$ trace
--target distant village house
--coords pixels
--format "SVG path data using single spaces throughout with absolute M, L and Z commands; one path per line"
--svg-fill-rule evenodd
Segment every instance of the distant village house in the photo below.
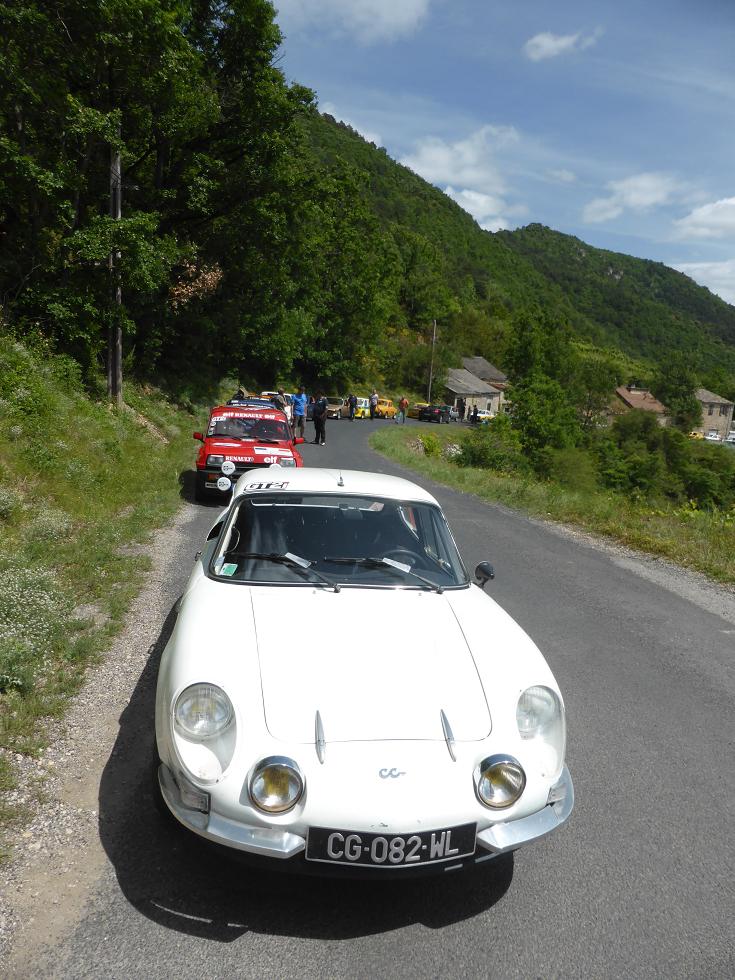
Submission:
M 670 420 L 665 406 L 646 388 L 632 381 L 630 384 L 616 388 L 614 400 L 610 407 L 610 418 L 624 414 L 634 409 L 639 409 L 653 413 L 661 426 L 667 426 Z
M 726 399 L 703 388 L 695 390 L 695 395 L 702 408 L 702 424 L 695 430 L 704 435 L 715 434 L 717 438 L 724 440 L 733 426 L 733 412 L 735 405 Z

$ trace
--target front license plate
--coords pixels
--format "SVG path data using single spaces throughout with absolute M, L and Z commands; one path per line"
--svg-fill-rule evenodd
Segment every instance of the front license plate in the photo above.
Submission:
M 306 853 L 307 860 L 358 866 L 383 867 L 400 867 L 442 862 L 472 855 L 475 851 L 476 824 L 471 823 L 440 830 L 418 832 L 411 834 L 378 834 L 314 827 L 309 830 Z

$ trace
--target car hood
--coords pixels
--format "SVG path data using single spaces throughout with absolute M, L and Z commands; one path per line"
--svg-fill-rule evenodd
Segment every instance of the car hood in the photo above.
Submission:
M 316 711 L 320 713 L 326 742 L 389 740 L 444 740 L 440 712 L 445 712 L 456 741 L 478 741 L 487 737 L 491 728 L 490 713 L 475 662 L 446 595 L 423 591 L 344 588 L 338 595 L 330 591 L 252 589 L 252 600 L 266 724 L 273 737 L 288 742 L 313 743 Z M 296 599 L 299 607 L 285 611 L 283 603 Z M 292 630 L 285 612 L 294 614 Z
M 222 455 L 227 459 L 239 460 L 243 457 L 279 456 L 290 457 L 293 453 L 287 441 L 280 441 L 276 443 L 261 443 L 254 441 L 230 439 L 226 437 L 216 438 L 208 437 L 206 445 L 206 455 Z

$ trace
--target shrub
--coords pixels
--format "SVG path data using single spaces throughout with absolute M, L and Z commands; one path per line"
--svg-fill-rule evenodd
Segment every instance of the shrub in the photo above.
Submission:
M 471 430 L 466 436 L 462 444 L 462 451 L 457 461 L 460 465 L 498 470 L 502 472 L 526 471 L 529 465 L 523 455 L 520 434 L 512 427 L 510 419 L 505 415 L 498 415 L 488 423 Z
M 437 436 L 431 433 L 428 433 L 419 437 L 423 446 L 425 455 L 431 457 L 437 457 L 441 455 L 441 444 Z
M 22 497 L 12 487 L 0 486 L 0 520 L 9 521 L 19 512 L 22 506 Z
M 556 482 L 563 486 L 583 493 L 594 492 L 599 485 L 596 460 L 590 452 L 579 448 L 570 447 L 551 452 L 549 463 L 549 476 Z

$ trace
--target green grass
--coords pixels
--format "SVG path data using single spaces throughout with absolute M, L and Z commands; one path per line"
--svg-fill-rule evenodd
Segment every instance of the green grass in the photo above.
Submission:
M 442 448 L 462 439 L 456 428 L 429 427 L 424 429 L 381 429 L 370 438 L 373 448 L 394 460 L 438 482 L 486 500 L 502 503 L 528 514 L 577 526 L 653 555 L 665 557 L 683 566 L 690 567 L 724 583 L 735 584 L 735 513 L 700 511 L 693 508 L 631 500 L 621 495 L 605 491 L 581 492 L 565 488 L 557 484 L 483 469 L 461 467 L 442 456 L 428 456 L 414 448 L 419 436 L 428 433 L 438 440 Z
M 0 333 L 0 839 L 0 850 L 7 850 L 8 831 L 17 816 L 2 795 L 14 786 L 11 752 L 36 756 L 47 742 L 48 720 L 62 715 L 87 672 L 121 627 L 126 612 L 142 585 L 150 561 L 135 548 L 148 542 L 153 531 L 167 523 L 180 505 L 180 473 L 192 465 L 194 454 L 191 433 L 206 416 L 204 407 L 195 415 L 167 401 L 159 391 L 127 384 L 124 397 L 133 410 L 113 411 L 104 400 L 86 395 L 73 361 L 46 353 L 35 353 Z

